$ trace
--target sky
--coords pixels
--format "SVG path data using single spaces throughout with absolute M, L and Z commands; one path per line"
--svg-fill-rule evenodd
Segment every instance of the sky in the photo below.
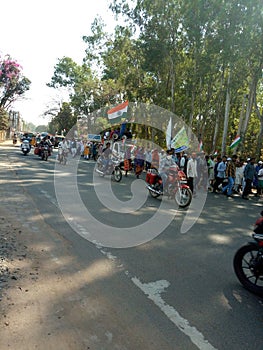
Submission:
M 66 56 L 71 58 L 80 65 L 85 54 L 85 44 L 82 39 L 82 36 L 91 34 L 90 29 L 91 24 L 98 15 L 103 18 L 109 31 L 116 25 L 112 12 L 108 8 L 109 0 L 76 0 L 72 1 L 60 0 L 12 0 L 11 2 L 7 1 L 1 1 L 0 42 L 0 56 L 10 55 L 12 59 L 16 60 L 23 68 L 23 75 L 30 79 L 31 83 L 30 90 L 25 93 L 25 98 L 15 103 L 12 109 L 20 112 L 23 120 L 30 122 L 36 125 L 44 125 L 48 123 L 48 119 L 42 117 L 43 113 L 54 100 L 61 100 L 57 92 L 45 85 L 50 81 L 54 71 L 54 67 L 60 58 Z

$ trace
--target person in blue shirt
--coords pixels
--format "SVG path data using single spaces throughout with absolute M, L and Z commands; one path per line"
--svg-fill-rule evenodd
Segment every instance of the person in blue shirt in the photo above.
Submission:
M 215 166 L 215 181 L 213 187 L 213 193 L 216 193 L 219 189 L 219 185 L 222 184 L 226 174 L 225 175 L 227 158 L 226 156 L 223 156 L 220 162 L 220 158 L 218 158 L 218 161 L 216 165 Z

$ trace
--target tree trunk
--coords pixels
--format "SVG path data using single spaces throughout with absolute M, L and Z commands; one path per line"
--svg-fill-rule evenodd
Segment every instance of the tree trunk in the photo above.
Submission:
M 227 85 L 226 98 L 225 112 L 224 119 L 224 127 L 222 141 L 222 148 L 221 146 L 222 151 L 222 155 L 226 154 L 226 143 L 228 128 L 229 115 L 230 105 L 230 82 L 231 72 L 230 70 L 228 77 Z
M 251 82 L 248 97 L 248 101 L 246 110 L 245 119 L 243 125 L 241 129 L 240 138 L 241 136 L 241 141 L 239 145 L 239 151 L 240 149 L 241 153 L 244 147 L 244 140 L 247 129 L 248 124 L 251 114 L 253 105 L 254 105 L 255 100 L 256 90 L 258 78 L 254 75 L 254 76 Z
M 262 153 L 261 155 L 261 151 L 263 147 L 263 113 L 261 114 L 258 107 L 256 103 L 255 102 L 255 105 L 256 113 L 260 121 L 260 130 L 258 136 L 256 151 L 256 152 L 255 156 L 259 159 L 257 160 L 261 159 Z M 254 101 L 256 102 L 256 100 Z
M 217 139 L 220 125 L 220 121 L 221 107 L 221 98 L 222 94 L 223 80 L 223 74 L 221 75 L 220 86 L 220 90 L 217 105 L 217 110 L 215 126 L 213 139 L 212 150 L 214 154 L 215 152 L 216 150 L 217 152 L 216 147 Z
M 212 149 L 212 153 L 214 154 L 216 150 L 216 145 L 217 137 L 219 129 L 219 125 L 220 119 L 219 114 L 217 114 L 216 119 L 214 133 L 213 138 Z
M 170 72 L 171 76 L 171 109 L 172 113 L 175 113 L 175 101 L 174 97 L 175 91 L 175 75 L 174 62 L 172 58 L 171 59 L 171 74 Z

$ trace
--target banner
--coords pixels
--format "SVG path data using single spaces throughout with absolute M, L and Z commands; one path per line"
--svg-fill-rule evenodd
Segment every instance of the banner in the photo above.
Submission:
M 182 127 L 172 140 L 171 143 L 171 148 L 174 148 L 177 153 L 184 151 L 184 150 L 188 149 L 189 145 L 189 142 L 188 137 L 186 132 L 185 127 Z

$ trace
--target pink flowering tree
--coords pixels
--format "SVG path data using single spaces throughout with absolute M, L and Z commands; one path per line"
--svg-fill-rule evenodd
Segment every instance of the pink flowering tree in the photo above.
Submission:
M 22 72 L 22 68 L 16 61 L 11 59 L 9 55 L 4 58 L 0 58 L 0 109 L 7 110 L 13 102 L 23 95 L 29 88 L 31 83 L 29 79 L 23 76 Z

